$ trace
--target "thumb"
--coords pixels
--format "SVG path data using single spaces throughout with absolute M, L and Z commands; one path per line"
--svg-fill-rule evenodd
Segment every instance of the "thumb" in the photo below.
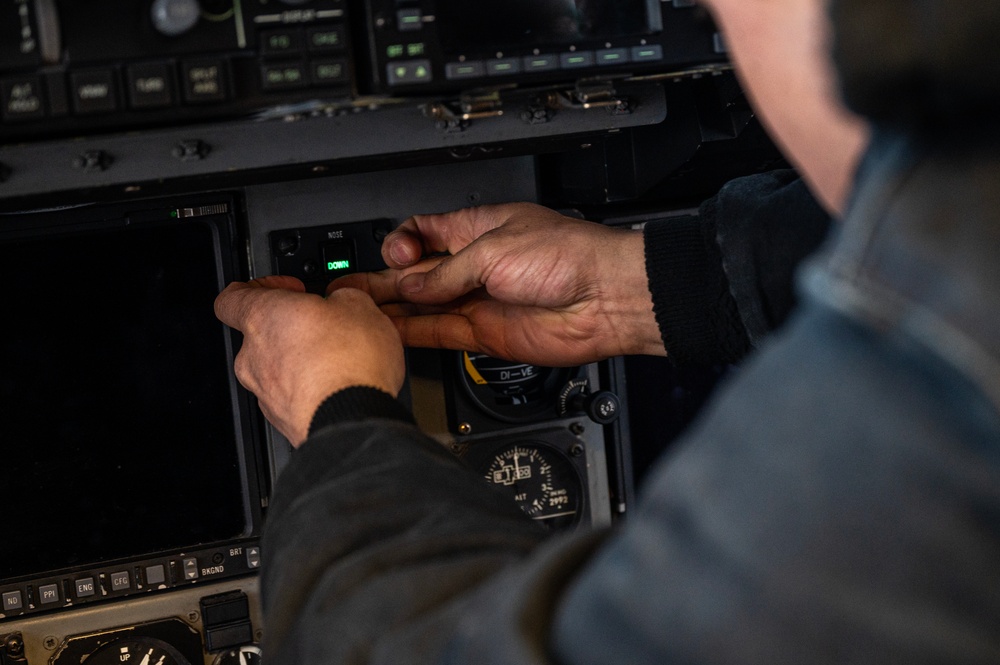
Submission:
M 294 277 L 285 275 L 270 275 L 251 280 L 247 285 L 254 287 L 289 290 L 290 291 L 305 293 L 306 289 L 304 283 L 300 280 Z

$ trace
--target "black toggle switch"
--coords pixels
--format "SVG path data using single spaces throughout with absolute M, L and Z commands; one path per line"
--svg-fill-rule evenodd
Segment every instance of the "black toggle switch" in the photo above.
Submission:
M 106 171 L 114 161 L 112 156 L 104 150 L 88 150 L 74 159 L 73 164 L 74 167 L 88 173 L 94 173 Z
M 211 146 L 207 143 L 197 138 L 192 140 L 186 140 L 182 141 L 175 146 L 172 151 L 173 156 L 185 162 L 199 161 L 207 157 L 211 150 Z

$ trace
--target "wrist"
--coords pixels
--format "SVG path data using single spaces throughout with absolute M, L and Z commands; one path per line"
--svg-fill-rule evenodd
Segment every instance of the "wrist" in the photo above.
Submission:
M 612 344 L 616 351 L 607 355 L 647 355 L 664 356 L 666 353 L 654 313 L 653 302 L 646 273 L 643 232 L 636 230 L 613 230 L 615 240 L 602 250 L 609 261 L 605 271 L 611 277 L 606 283 L 608 289 L 601 299 L 612 336 Z
M 342 422 L 378 418 L 391 419 L 414 423 L 412 414 L 389 393 L 382 389 L 370 386 L 359 385 L 345 388 L 333 393 L 320 403 L 312 417 L 307 434 L 311 436 L 324 427 Z

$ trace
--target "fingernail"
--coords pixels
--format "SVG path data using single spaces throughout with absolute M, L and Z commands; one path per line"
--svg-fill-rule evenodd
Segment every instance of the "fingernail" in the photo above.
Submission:
M 400 284 L 401 291 L 405 293 L 415 293 L 419 291 L 423 288 L 425 281 L 425 277 L 424 273 L 417 273 L 408 276 L 403 279 Z
M 407 265 L 413 260 L 409 251 L 404 242 L 392 242 L 389 249 L 391 258 L 398 264 Z

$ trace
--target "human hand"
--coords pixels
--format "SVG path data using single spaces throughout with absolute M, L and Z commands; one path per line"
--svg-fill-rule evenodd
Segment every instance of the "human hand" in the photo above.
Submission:
M 343 276 L 328 287 L 329 294 L 348 287 L 367 291 L 393 320 L 406 346 L 456 349 L 482 352 L 491 356 L 550 366 L 578 365 L 622 354 L 665 355 L 652 307 L 645 269 L 642 234 L 566 217 L 546 208 L 525 202 L 464 209 L 439 215 L 418 215 L 407 220 L 384 240 L 382 254 L 391 270 Z M 426 256 L 445 252 L 451 256 L 420 259 Z
M 292 277 L 272 276 L 245 283 L 233 282 L 215 300 L 215 313 L 221 321 L 243 333 L 245 339 L 233 365 L 238 380 L 258 398 L 261 410 L 270 422 L 296 447 L 306 439 L 310 422 L 318 406 L 333 393 L 351 386 L 372 386 L 396 397 L 405 379 L 405 362 L 399 336 L 389 320 L 366 294 L 354 289 L 339 290 L 325 299 L 305 292 L 304 284 Z

